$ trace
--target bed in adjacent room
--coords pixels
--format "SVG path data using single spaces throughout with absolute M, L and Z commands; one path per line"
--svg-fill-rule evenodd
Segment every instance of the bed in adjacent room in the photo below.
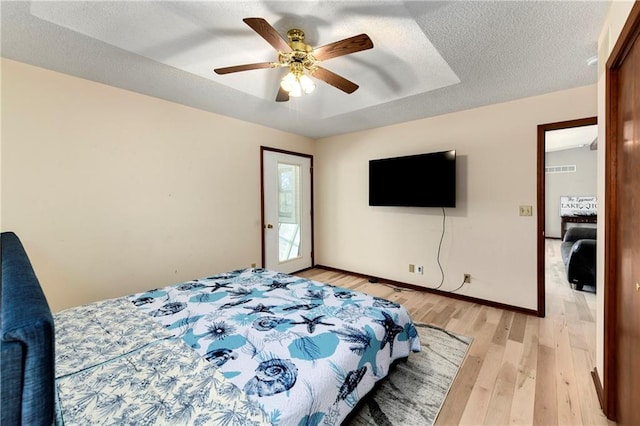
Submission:
M 387 375 L 394 361 L 421 349 L 417 333 L 407 311 L 395 302 L 289 275 L 261 269 L 244 269 L 65 310 L 53 316 L 55 351 L 55 385 L 51 384 L 51 403 L 34 408 L 23 400 L 18 410 L 2 398 L 2 419 L 13 412 L 22 423 L 40 410 L 50 410 L 59 424 L 192 424 L 339 425 L 376 382 Z M 34 274 L 15 273 L 14 269 L 30 269 L 29 262 L 15 234 L 3 233 L 2 320 L 2 395 L 11 384 L 22 387 L 22 395 L 32 392 L 33 377 L 30 363 L 24 364 L 23 378 L 5 384 L 4 371 L 16 366 L 7 364 L 4 350 L 17 341 L 24 347 L 34 346 L 41 339 L 20 333 L 20 329 L 47 324 L 48 306 L 26 319 L 24 313 L 32 310 L 34 303 L 47 305 Z M 45 350 L 39 359 L 41 370 L 51 369 L 53 350 Z M 15 289 L 36 287 L 27 307 L 20 309 L 26 302 Z M 53 376 L 44 374 L 42 381 L 53 381 Z M 36 383 L 47 390 L 49 383 Z M 14 322 L 11 312 L 21 318 Z

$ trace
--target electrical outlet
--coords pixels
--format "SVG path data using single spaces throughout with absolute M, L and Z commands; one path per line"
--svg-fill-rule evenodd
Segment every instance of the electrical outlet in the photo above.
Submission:
M 409 271 L 410 273 L 414 273 L 415 271 L 415 265 L 413 264 L 409 264 Z
M 463 283 L 467 283 L 470 284 L 471 282 L 471 274 L 469 274 L 465 273 L 464 275 L 464 279 Z
M 416 267 L 418 268 L 417 269 L 416 273 L 422 275 L 424 270 L 423 271 L 423 267 L 424 266 L 420 265 Z

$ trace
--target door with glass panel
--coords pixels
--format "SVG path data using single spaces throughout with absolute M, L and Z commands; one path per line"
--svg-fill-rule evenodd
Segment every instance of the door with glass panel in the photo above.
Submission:
M 264 147 L 262 151 L 263 173 L 262 179 L 263 189 L 263 264 L 265 268 L 287 273 L 298 271 L 312 266 L 312 212 L 311 157 L 271 150 Z

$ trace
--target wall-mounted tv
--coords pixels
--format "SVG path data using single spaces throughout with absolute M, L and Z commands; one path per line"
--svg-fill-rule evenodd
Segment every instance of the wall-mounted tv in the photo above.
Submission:
M 369 162 L 369 206 L 435 207 L 456 207 L 456 150 L 446 151 L 399 157 L 371 160 Z

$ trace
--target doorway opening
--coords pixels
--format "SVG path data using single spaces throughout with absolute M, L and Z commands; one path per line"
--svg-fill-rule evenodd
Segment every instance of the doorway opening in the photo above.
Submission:
M 595 199 L 597 188 L 597 153 L 597 117 L 538 125 L 538 180 L 537 184 L 538 224 L 537 252 L 538 262 L 538 315 L 543 318 L 547 313 L 547 294 L 553 290 L 564 291 L 572 284 L 577 288 L 583 288 L 587 282 L 581 267 L 578 275 L 571 278 L 577 282 L 570 283 L 567 274 L 566 258 L 572 248 L 565 244 L 565 260 L 562 256 L 562 241 L 567 230 L 572 227 L 594 227 L 597 219 L 597 203 Z M 593 273 L 595 285 L 595 255 L 593 261 Z M 575 303 L 584 304 L 579 301 L 584 298 L 578 297 Z M 572 263 L 574 268 L 579 263 Z

